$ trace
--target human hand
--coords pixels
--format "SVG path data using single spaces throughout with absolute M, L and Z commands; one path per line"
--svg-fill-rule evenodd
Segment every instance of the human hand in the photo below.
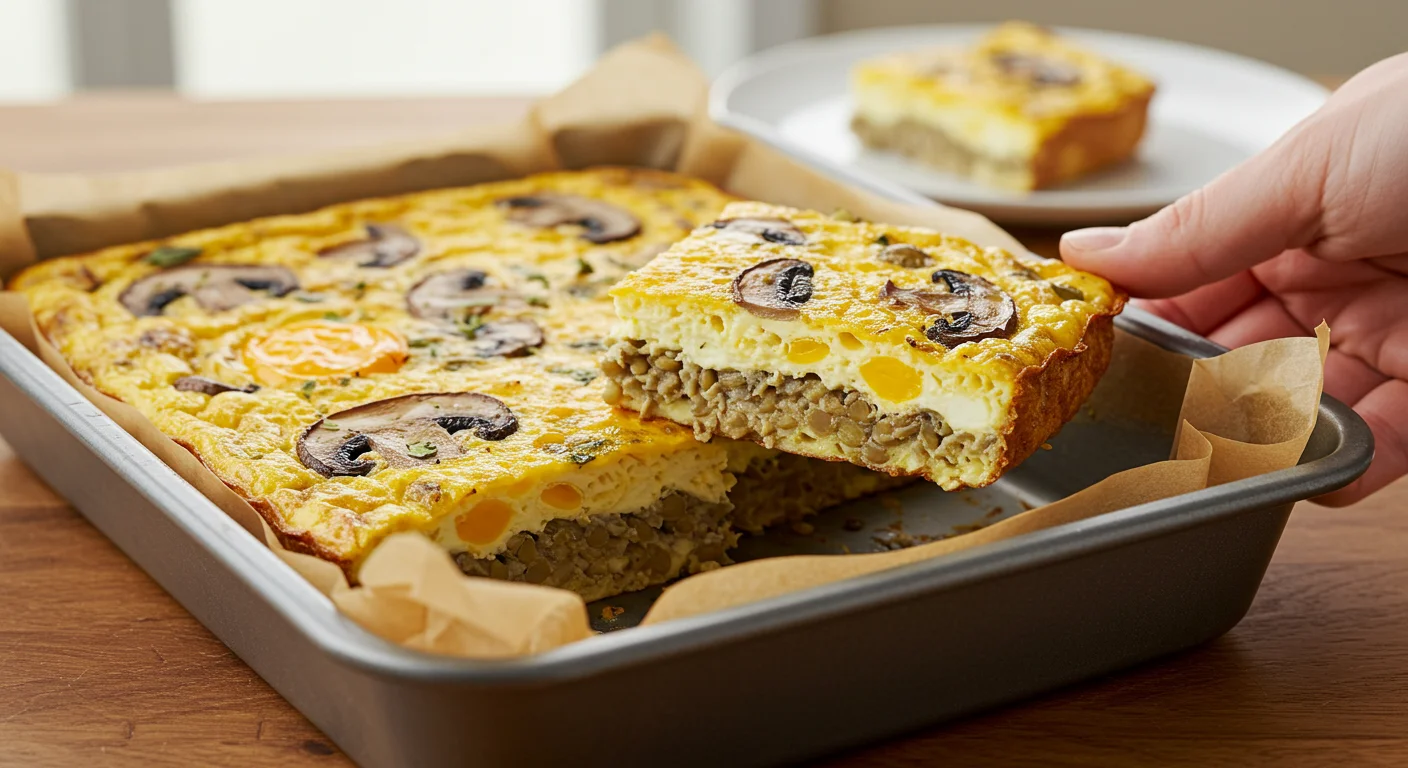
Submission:
M 1333 327 L 1332 348 L 1326 361 L 1325 392 L 1353 406 L 1375 434 L 1376 454 L 1369 471 L 1351 486 L 1316 499 L 1323 504 L 1342 505 L 1356 501 L 1408 473 L 1408 131 L 1408 53 L 1375 64 L 1346 83 L 1318 110 L 1265 151 L 1147 219 L 1124 228 L 1096 228 L 1068 232 L 1061 241 L 1062 257 L 1075 267 L 1097 273 L 1127 288 L 1142 307 L 1230 348 L 1279 337 L 1308 335 L 1323 318 Z

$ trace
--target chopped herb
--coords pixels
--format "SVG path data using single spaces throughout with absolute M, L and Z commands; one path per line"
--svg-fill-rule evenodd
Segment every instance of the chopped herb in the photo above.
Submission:
M 568 376 L 572 378 L 582 385 L 587 385 L 600 375 L 598 371 L 591 369 L 576 369 L 561 367 L 552 367 L 547 370 L 551 373 Z
M 592 339 L 568 342 L 567 346 L 575 349 L 599 351 L 604 350 L 604 346 L 601 341 Z
M 160 246 L 146 254 L 144 260 L 149 264 L 164 268 L 180 265 L 192 260 L 202 253 L 202 248 L 178 246 Z
M 344 377 L 339 380 L 339 386 L 345 387 L 349 385 L 351 381 L 351 377 Z
M 324 296 L 317 294 L 299 293 L 292 296 L 295 300 L 306 303 L 319 303 L 325 300 Z
M 322 429 L 333 431 L 341 431 L 341 425 L 333 421 L 325 419 L 322 424 Z
M 551 288 L 551 285 L 547 277 L 541 273 L 534 272 L 527 275 L 525 279 L 531 282 L 539 282 L 546 288 Z
M 548 308 L 549 304 L 546 298 L 535 296 L 530 296 L 526 298 L 526 302 L 531 306 Z
M 882 234 L 876 239 L 876 243 L 882 246 L 887 246 L 891 244 L 890 238 L 886 234 Z
M 367 286 L 366 281 L 358 281 L 354 286 L 354 290 L 360 294 L 366 290 Z
M 435 455 L 438 450 L 436 445 L 427 441 L 406 444 L 408 455 L 414 458 L 428 458 Z
M 590 462 L 597 457 L 598 453 L 608 442 L 604 439 L 597 439 L 582 442 L 569 446 L 565 458 L 569 461 L 580 466 Z
M 437 339 L 429 338 L 415 338 L 408 341 L 408 345 L 413 348 L 418 348 L 429 347 L 439 342 Z
M 308 380 L 300 388 L 302 393 L 306 397 L 312 393 L 316 387 L 317 383 L 313 380 Z
M 344 318 L 338 313 L 329 311 L 323 314 L 323 319 L 331 321 L 340 321 Z
M 478 315 L 470 315 L 456 322 L 457 329 L 467 339 L 474 339 L 480 329 L 484 324 L 482 317 Z
M 579 256 L 577 258 L 578 270 L 577 272 L 578 276 L 583 276 L 592 274 L 595 270 L 593 266 L 583 258 Z

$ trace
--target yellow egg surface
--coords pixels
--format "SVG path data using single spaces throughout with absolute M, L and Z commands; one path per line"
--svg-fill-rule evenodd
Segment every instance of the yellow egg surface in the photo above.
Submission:
M 688 430 L 665 421 L 644 421 L 604 404 L 596 361 L 615 316 L 607 292 L 619 279 L 719 213 L 732 198 L 707 183 L 665 172 L 602 168 L 347 203 L 304 214 L 271 217 L 45 261 L 14 276 L 8 287 L 26 294 L 39 327 L 84 381 L 136 408 L 257 508 L 288 546 L 337 562 L 351 573 L 381 538 L 400 529 L 424 531 L 450 550 L 492 556 L 514 532 L 538 530 L 549 519 L 631 511 L 675 490 L 722 502 L 731 483 L 725 446 L 696 442 Z M 430 400 L 385 422 L 379 443 L 318 453 L 310 438 L 320 434 L 336 447 L 359 406 L 436 393 L 475 393 L 495 414 L 510 413 L 513 429 L 455 412 L 440 421 L 425 417 L 442 402 Z

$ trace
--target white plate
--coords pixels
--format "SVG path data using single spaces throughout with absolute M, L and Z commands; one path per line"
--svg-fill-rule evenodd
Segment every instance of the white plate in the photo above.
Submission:
M 803 40 L 760 53 L 732 67 L 715 82 L 710 106 L 716 120 L 756 133 L 771 134 L 810 153 L 878 175 L 949 204 L 975 210 L 1003 223 L 1056 224 L 1119 223 L 1146 215 L 1198 187 L 1271 143 L 1325 101 L 1328 91 L 1311 80 L 1262 62 L 1199 46 L 1139 36 L 1061 27 L 1058 33 L 1144 73 L 1157 81 L 1158 91 L 1151 106 L 1150 124 L 1137 159 L 1055 189 L 1020 194 L 980 187 L 958 177 L 925 168 L 897 155 L 864 149 L 849 129 L 851 109 L 847 75 L 856 61 L 884 53 L 971 42 L 990 27 L 983 25 L 937 25 L 869 30 Z

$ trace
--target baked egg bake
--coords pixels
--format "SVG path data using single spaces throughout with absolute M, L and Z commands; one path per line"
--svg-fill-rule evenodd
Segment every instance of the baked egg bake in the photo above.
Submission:
M 726 206 L 720 219 L 698 230 L 611 289 L 620 319 L 602 369 L 609 378 L 607 400 L 688 426 L 703 440 L 720 435 L 796 454 L 846 462 L 895 475 L 921 475 L 947 489 L 984 486 L 1031 454 L 1075 414 L 1109 364 L 1114 320 L 1126 298 L 1106 281 L 1053 260 L 981 246 L 933 231 L 844 220 L 818 213 L 751 202 L 734 202 Z
M 1132 156 L 1145 130 L 1148 105 L 1156 87 L 1144 76 L 1065 41 L 1041 26 L 1011 21 L 994 29 L 970 48 L 917 51 L 863 61 L 853 69 L 851 88 L 856 107 L 851 127 L 866 146 L 895 151 L 942 170 L 957 173 L 989 186 L 1024 191 L 1056 185 Z
M 896 484 L 883 475 L 787 455 L 748 443 L 697 441 L 689 429 L 610 406 L 597 363 L 614 316 L 609 287 L 701 224 L 713 221 L 731 197 L 704 182 L 662 171 L 594 169 L 348 203 L 300 215 L 277 216 L 41 262 L 16 275 L 8 286 L 26 295 L 39 328 L 84 382 L 134 407 L 257 509 L 286 547 L 338 563 L 354 581 L 363 558 L 390 532 L 422 531 L 446 549 L 466 573 L 568 588 L 590 601 L 724 564 L 739 534 Z

